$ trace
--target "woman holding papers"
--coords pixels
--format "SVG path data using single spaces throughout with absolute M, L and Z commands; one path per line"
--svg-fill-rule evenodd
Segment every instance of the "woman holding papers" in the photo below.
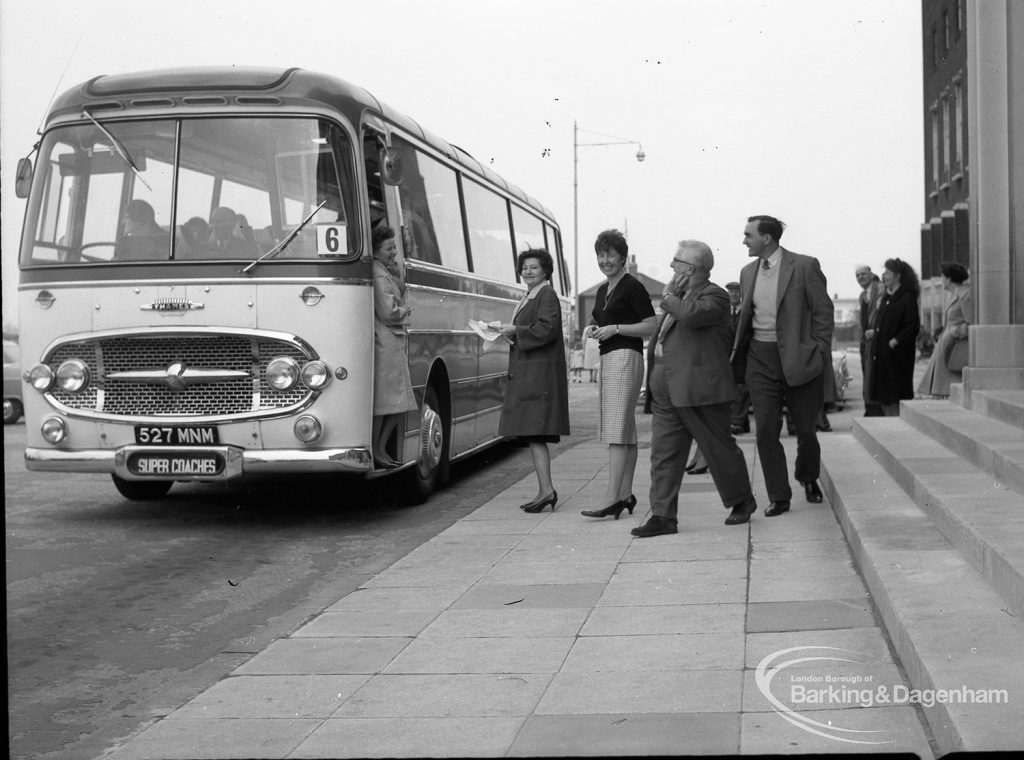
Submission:
M 519 254 L 518 263 L 521 279 L 528 291 L 514 311 L 511 323 L 501 325 L 500 332 L 510 343 L 508 380 L 499 427 L 499 435 L 526 441 L 529 446 L 538 481 L 538 492 L 536 498 L 520 506 L 524 511 L 532 513 L 541 512 L 547 505 L 555 509 L 558 497 L 552 482 L 548 444 L 558 442 L 561 435 L 569 435 L 568 390 L 566 355 L 562 329 L 561 307 L 557 296 L 550 284 L 555 262 L 545 249 L 530 249 Z

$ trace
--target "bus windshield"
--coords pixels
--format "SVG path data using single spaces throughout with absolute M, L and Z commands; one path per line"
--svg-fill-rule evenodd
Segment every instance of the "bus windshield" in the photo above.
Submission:
M 329 224 L 344 235 L 344 243 L 331 251 L 344 260 L 360 254 L 353 153 L 345 131 L 327 120 L 310 118 L 224 117 L 218 118 L 123 121 L 95 121 L 49 130 L 40 147 L 38 168 L 22 248 L 22 266 L 186 261 L 255 260 L 275 247 L 320 205 L 324 204 L 282 252 L 268 261 L 318 258 L 316 226 Z

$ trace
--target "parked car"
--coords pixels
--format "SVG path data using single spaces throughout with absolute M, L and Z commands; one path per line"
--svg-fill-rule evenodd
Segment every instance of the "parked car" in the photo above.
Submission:
M 3 421 L 5 425 L 15 423 L 21 418 L 23 413 L 20 353 L 18 345 L 12 341 L 5 341 L 3 343 Z

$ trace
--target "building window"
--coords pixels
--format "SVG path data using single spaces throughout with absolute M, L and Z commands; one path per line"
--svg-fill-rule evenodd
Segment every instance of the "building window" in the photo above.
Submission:
M 953 165 L 955 174 L 953 178 L 962 178 L 965 164 L 964 157 L 964 134 L 965 112 L 966 105 L 963 98 L 963 86 L 961 82 L 956 82 L 954 86 L 954 96 L 955 142 L 955 160 Z
M 951 38 L 950 29 L 950 21 L 948 11 L 944 10 L 942 14 L 943 38 L 943 46 L 942 51 L 944 60 L 950 49 Z
M 931 36 L 931 48 L 933 69 L 937 68 L 939 59 L 938 42 L 938 33 L 937 28 L 933 25 Z
M 964 0 L 956 0 L 956 12 L 957 34 L 958 39 L 965 29 L 965 4 Z
M 950 123 L 951 109 L 952 105 L 949 97 L 943 97 L 941 102 L 942 130 L 942 155 L 943 169 L 942 176 L 943 186 L 947 186 L 950 179 L 952 158 L 951 153 L 951 134 Z
M 940 127 L 938 109 L 934 105 L 931 110 L 931 168 L 932 190 L 937 192 L 939 185 L 939 176 L 940 158 L 939 154 L 940 136 L 939 131 Z

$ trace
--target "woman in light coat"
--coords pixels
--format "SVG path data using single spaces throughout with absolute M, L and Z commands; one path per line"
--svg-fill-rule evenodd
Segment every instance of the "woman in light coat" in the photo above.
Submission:
M 398 268 L 394 229 L 381 223 L 372 230 L 374 301 L 374 359 L 375 363 L 372 450 L 375 462 L 379 467 L 391 468 L 400 465 L 387 451 L 388 442 L 404 413 L 418 408 L 412 388 L 407 351 L 406 325 L 411 309 L 406 303 L 405 288 Z
M 520 506 L 526 512 L 541 512 L 547 505 L 555 509 L 558 497 L 552 482 L 548 444 L 558 442 L 561 435 L 569 435 L 568 381 L 560 302 L 549 282 L 555 266 L 551 255 L 544 249 L 530 249 L 518 255 L 521 280 L 529 290 L 516 309 L 511 323 L 501 325 L 500 330 L 510 343 L 508 382 L 505 392 L 499 430 L 501 436 L 515 438 L 528 442 L 538 482 L 538 493 L 535 499 Z
M 973 319 L 973 306 L 966 268 L 956 263 L 946 263 L 941 268 L 943 288 L 952 295 L 944 312 L 943 330 L 936 344 L 924 374 L 917 388 L 917 393 L 945 398 L 949 395 L 951 383 L 962 381 L 962 371 L 951 370 L 946 364 L 947 353 L 953 341 L 967 337 L 969 325 Z

